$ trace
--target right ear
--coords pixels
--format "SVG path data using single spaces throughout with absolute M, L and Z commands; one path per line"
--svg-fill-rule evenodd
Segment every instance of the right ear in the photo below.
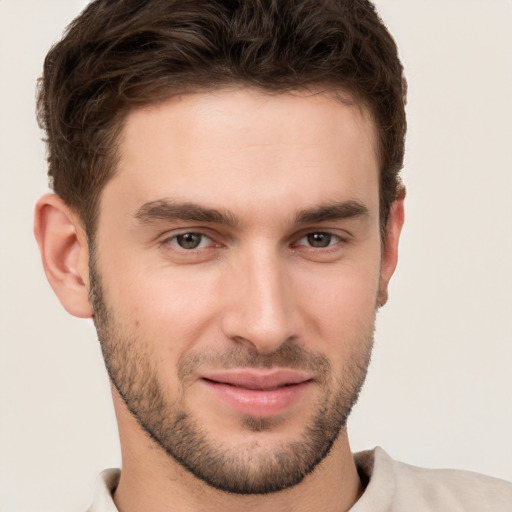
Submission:
M 41 255 L 44 269 L 49 282 L 64 308 L 72 315 L 83 318 L 88 318 L 92 316 L 92 310 L 89 300 L 88 264 L 89 260 L 87 238 L 78 218 L 57 194 L 47 194 L 38 201 L 35 208 L 34 231 Z

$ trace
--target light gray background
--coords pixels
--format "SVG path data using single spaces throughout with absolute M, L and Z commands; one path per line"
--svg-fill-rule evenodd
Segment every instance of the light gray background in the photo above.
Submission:
M 377 0 L 380 12 L 398 41 L 409 80 L 409 135 L 404 176 L 408 188 L 407 215 L 399 268 L 392 285 L 390 303 L 380 312 L 374 357 L 366 387 L 349 424 L 354 451 L 380 445 L 397 458 L 422 466 L 465 468 L 512 480 L 512 329 L 510 319 L 512 315 L 512 2 L 508 0 Z M 120 464 L 118 441 L 107 382 L 93 328 L 90 323 L 70 317 L 63 311 L 44 278 L 32 232 L 32 205 L 46 189 L 44 150 L 34 116 L 34 86 L 47 50 L 86 2 L 82 0 L 0 0 L 0 221 L 0 511 L 33 512 L 83 512 L 89 503 L 96 474 L 103 468 Z

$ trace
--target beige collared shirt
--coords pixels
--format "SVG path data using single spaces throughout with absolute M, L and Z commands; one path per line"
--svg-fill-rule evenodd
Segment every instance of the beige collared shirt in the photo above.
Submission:
M 512 512 L 512 483 L 475 473 L 457 470 L 435 470 L 419 468 L 393 460 L 383 449 L 378 447 L 373 450 L 358 453 L 354 456 L 362 479 L 368 482 L 364 494 L 352 508 L 349 512 Z M 111 495 L 119 480 L 120 470 L 110 469 L 101 473 L 98 479 L 95 500 L 87 512 L 118 512 Z

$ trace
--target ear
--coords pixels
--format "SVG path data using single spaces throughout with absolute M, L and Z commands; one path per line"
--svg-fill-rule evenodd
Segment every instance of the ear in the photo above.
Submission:
M 392 203 L 386 226 L 385 238 L 383 242 L 383 249 L 381 261 L 381 269 L 378 302 L 378 306 L 382 306 L 388 301 L 388 285 L 397 265 L 398 259 L 398 248 L 400 236 L 404 222 L 404 203 L 406 192 L 405 187 L 401 187 L 398 191 L 396 200 Z
M 88 299 L 88 251 L 87 238 L 78 218 L 59 196 L 51 193 L 42 197 L 38 202 L 35 209 L 34 232 L 40 251 L 45 272 L 49 282 L 64 308 L 72 315 L 83 318 L 90 318 L 93 312 Z

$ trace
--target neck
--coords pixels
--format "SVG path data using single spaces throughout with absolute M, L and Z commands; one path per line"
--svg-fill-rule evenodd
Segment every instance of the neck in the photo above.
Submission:
M 238 495 L 216 490 L 195 477 L 169 456 L 148 437 L 144 434 L 126 409 L 115 407 L 119 422 L 123 464 L 119 484 L 114 495 L 114 500 L 119 512 L 133 512 L 143 510 L 154 512 L 186 512 L 205 511 L 205 502 L 209 512 L 253 511 L 264 512 L 300 512 L 304 511 L 340 512 L 349 510 L 362 493 L 362 488 L 349 445 L 346 430 L 342 430 L 328 456 L 302 482 L 291 488 L 274 493 L 257 495 Z

